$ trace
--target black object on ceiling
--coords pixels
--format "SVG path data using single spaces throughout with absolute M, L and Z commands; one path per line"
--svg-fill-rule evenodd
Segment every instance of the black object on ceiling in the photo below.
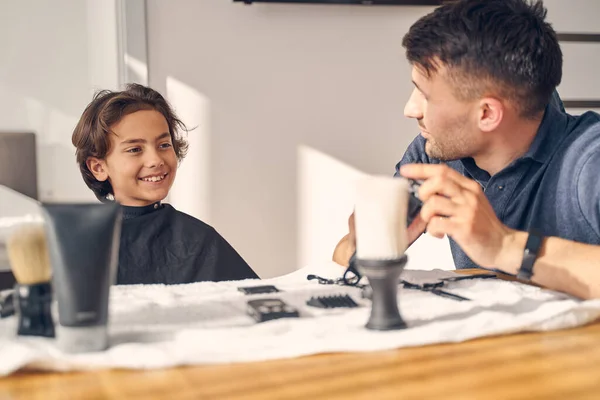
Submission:
M 232 0 L 235 2 L 242 2 L 246 4 L 259 3 L 300 3 L 323 4 L 339 4 L 362 5 L 408 5 L 431 6 L 441 5 L 444 0 Z

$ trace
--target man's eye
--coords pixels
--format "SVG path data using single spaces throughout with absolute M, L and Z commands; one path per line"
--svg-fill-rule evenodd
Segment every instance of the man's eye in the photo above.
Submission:
M 131 153 L 137 153 L 141 152 L 141 148 L 132 148 L 127 150 L 126 151 L 126 152 Z
M 172 147 L 172 144 L 167 142 L 168 143 L 164 143 L 160 145 L 160 148 L 164 148 L 163 149 Z

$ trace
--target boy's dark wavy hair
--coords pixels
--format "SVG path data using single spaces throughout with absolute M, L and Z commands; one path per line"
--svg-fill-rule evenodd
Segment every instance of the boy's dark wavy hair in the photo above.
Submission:
M 495 93 L 515 103 L 523 118 L 535 118 L 548 103 L 554 90 L 561 83 L 563 58 L 556 34 L 551 25 L 545 21 L 547 12 L 541 0 L 460 0 L 447 2 L 416 22 L 402 40 L 410 63 L 423 69 L 427 75 L 437 72 L 440 67 L 445 67 L 458 97 L 467 100 L 486 94 Z
M 120 121 L 126 115 L 142 110 L 156 110 L 164 116 L 168 124 L 174 150 L 179 162 L 183 160 L 187 152 L 188 145 L 181 133 L 188 130 L 182 121 L 178 119 L 170 105 L 161 94 L 150 88 L 137 84 L 127 84 L 125 91 L 115 91 L 103 90 L 96 93 L 92 101 L 86 108 L 73 132 L 72 142 L 76 149 L 76 158 L 84 181 L 100 201 L 106 202 L 109 194 L 114 195 L 112 186 L 108 180 L 103 182 L 97 180 L 87 166 L 87 161 L 89 157 L 104 159 L 110 150 L 110 141 L 111 127 Z

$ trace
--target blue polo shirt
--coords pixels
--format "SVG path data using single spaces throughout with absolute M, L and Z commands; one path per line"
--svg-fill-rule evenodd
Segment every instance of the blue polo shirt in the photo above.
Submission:
M 445 163 L 462 174 L 479 182 L 500 221 L 511 228 L 523 231 L 534 229 L 546 236 L 554 236 L 583 243 L 600 245 L 600 114 L 587 112 L 580 116 L 573 116 L 566 113 L 556 92 L 546 110 L 537 134 L 528 151 L 521 157 L 493 176 L 478 167 L 471 157 Z M 425 152 L 425 140 L 420 134 L 409 146 L 402 159 L 396 166 L 396 177 L 400 166 L 410 163 L 442 163 L 436 159 L 430 159 Z M 461 269 L 478 267 L 450 237 L 451 250 L 456 268 Z

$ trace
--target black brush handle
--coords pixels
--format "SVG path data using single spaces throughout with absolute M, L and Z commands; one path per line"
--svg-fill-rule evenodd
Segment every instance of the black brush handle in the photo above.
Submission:
M 42 284 L 25 285 L 19 284 L 15 285 L 15 290 L 14 292 L 16 308 L 19 318 L 17 335 L 29 336 L 55 337 L 54 325 L 51 313 L 52 293 L 52 289 L 50 283 L 40 283 Z

